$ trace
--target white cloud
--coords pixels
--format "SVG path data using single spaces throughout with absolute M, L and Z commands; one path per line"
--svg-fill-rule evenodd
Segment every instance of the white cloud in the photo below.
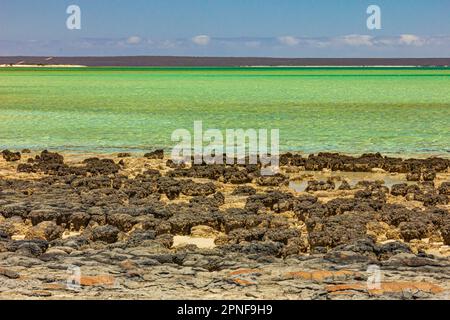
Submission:
M 379 45 L 390 47 L 388 46 L 394 46 L 398 44 L 398 39 L 395 37 L 388 37 L 384 38 L 377 38 L 375 41 L 376 44 Z
M 245 45 L 250 48 L 256 48 L 260 46 L 261 44 L 261 42 L 259 41 L 248 41 L 244 43 L 246 44 Z
M 417 46 L 421 46 L 425 44 L 425 40 L 421 38 L 418 36 L 411 34 L 404 34 L 400 35 L 399 43 L 403 45 L 410 45 Z
M 211 40 L 212 39 L 208 36 L 206 35 L 199 35 L 192 38 L 192 42 L 196 44 L 201 46 L 205 46 L 209 44 Z
M 330 39 L 322 38 L 305 38 L 307 39 L 302 39 L 302 43 L 303 42 L 309 46 L 311 47 L 318 48 L 325 48 L 330 46 L 331 44 L 331 43 Z
M 256 55 L 267 56 L 297 56 L 300 47 L 305 55 L 321 57 L 340 56 L 382 57 L 401 56 L 413 56 L 422 57 L 441 56 L 443 52 L 450 52 L 450 35 L 425 35 L 403 34 L 379 36 L 375 36 L 360 34 L 349 34 L 337 36 L 327 37 L 303 37 L 297 36 L 269 37 L 212 37 L 204 35 L 199 35 L 193 38 L 157 38 L 151 39 L 134 35 L 122 38 L 81 38 L 69 41 L 65 40 L 44 40 L 0 41 L 0 55 L 25 55 L 28 51 L 38 55 L 48 56 L 67 55 L 96 55 L 105 53 L 117 55 L 138 54 L 171 55 L 198 55 L 198 47 L 202 48 L 202 54 L 215 55 L 219 52 L 223 52 L 223 55 L 238 56 Z
M 295 46 L 299 44 L 300 42 L 301 41 L 297 38 L 292 36 L 282 36 L 278 38 L 278 40 L 281 44 L 289 46 Z
M 356 35 L 348 35 L 344 36 L 339 39 L 342 42 L 347 45 L 354 46 L 371 46 L 374 44 L 373 41 L 373 37 L 368 35 L 358 35 L 354 34 Z
M 140 37 L 136 36 L 130 36 L 126 41 L 127 44 L 129 44 L 133 45 L 141 43 L 142 39 Z
M 158 44 L 158 48 L 165 49 L 172 49 L 177 47 L 178 46 L 178 42 L 177 41 L 165 40 Z

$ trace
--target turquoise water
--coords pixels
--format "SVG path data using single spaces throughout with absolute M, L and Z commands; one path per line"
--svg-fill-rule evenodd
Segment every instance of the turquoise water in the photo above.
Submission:
M 450 150 L 450 69 L 388 68 L 329 68 L 325 69 L 299 68 L 88 68 L 72 69 L 4 69 L 0 70 L 0 147 L 14 149 L 26 148 L 39 149 L 45 148 L 71 151 L 112 152 L 120 150 L 142 151 L 157 147 L 172 148 L 171 134 L 175 129 L 184 128 L 192 131 L 194 120 L 202 120 L 204 128 L 230 129 L 247 128 L 280 129 L 281 149 L 307 152 L 334 151 L 349 153 L 375 152 L 407 154 L 448 154 Z

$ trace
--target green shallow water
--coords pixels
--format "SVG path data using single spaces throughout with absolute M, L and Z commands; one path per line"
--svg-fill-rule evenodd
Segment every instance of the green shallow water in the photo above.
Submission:
M 25 148 L 40 149 L 44 148 L 75 151 L 110 152 L 121 150 L 141 151 L 157 147 L 172 148 L 171 133 L 177 128 L 193 130 L 194 120 L 202 120 L 204 128 L 230 129 L 247 128 L 280 129 L 281 149 L 307 152 L 334 151 L 349 153 L 376 152 L 403 154 L 450 154 L 450 70 L 443 68 L 369 68 L 151 68 L 5 69 L 0 69 L 0 147 L 14 149 Z

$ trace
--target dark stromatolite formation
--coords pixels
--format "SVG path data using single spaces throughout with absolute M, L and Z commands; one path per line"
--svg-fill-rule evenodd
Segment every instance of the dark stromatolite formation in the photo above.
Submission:
M 365 154 L 358 157 L 343 155 L 336 153 L 320 153 L 316 155 L 311 155 L 304 157 L 298 154 L 287 153 L 280 156 L 280 162 L 282 165 L 301 166 L 308 170 L 316 171 L 325 169 L 329 169 L 334 171 L 355 172 L 368 172 L 375 168 L 380 168 L 389 172 L 406 173 L 416 174 L 419 181 L 422 173 L 425 181 L 433 180 L 436 172 L 444 172 L 450 165 L 450 160 L 436 157 L 425 159 L 405 159 L 383 156 L 379 153 L 373 154 Z
M 3 150 L 1 153 L 3 158 L 8 162 L 13 162 L 18 161 L 21 159 L 21 155 L 20 152 L 12 152 L 9 150 Z
M 18 171 L 44 174 L 40 178 L 25 180 L 0 178 L 0 254 L 14 254 L 40 260 L 42 264 L 68 260 L 71 255 L 107 265 L 118 265 L 128 259 L 140 267 L 161 265 L 198 268 L 218 272 L 225 270 L 231 265 L 238 266 L 253 261 L 268 267 L 288 259 L 320 257 L 323 264 L 345 265 L 357 263 L 361 264 L 412 265 L 423 264 L 438 267 L 446 263 L 435 257 L 413 254 L 412 242 L 427 238 L 439 239 L 445 244 L 450 245 L 450 215 L 445 206 L 449 201 L 448 181 L 438 185 L 425 181 L 415 184 L 398 184 L 389 189 L 380 182 L 361 181 L 351 188 L 349 184 L 343 188 L 352 196 L 335 196 L 330 200 L 324 201 L 314 193 L 335 191 L 334 181 L 310 181 L 307 192 L 298 194 L 288 191 L 286 183 L 290 179 L 285 173 L 270 177 L 261 177 L 258 165 L 198 165 L 182 168 L 169 163 L 166 171 L 147 168 L 132 176 L 126 174 L 122 166 L 111 159 L 89 158 L 76 165 L 68 165 L 60 154 L 45 151 L 26 163 L 18 163 Z M 174 236 L 189 236 L 196 227 L 201 227 L 215 235 L 217 247 L 212 251 L 187 246 L 184 250 L 172 248 Z M 362 159 L 371 165 L 362 169 L 382 167 L 389 161 L 394 169 L 394 161 L 375 155 L 366 155 L 361 158 L 339 162 L 340 157 L 319 155 L 311 158 L 314 170 L 330 167 L 326 161 L 331 161 L 333 170 L 346 163 L 356 163 Z M 396 162 L 400 171 L 408 166 L 412 169 L 444 171 L 444 161 L 433 159 Z M 376 235 L 372 232 L 373 226 L 382 226 L 398 234 L 395 242 L 377 243 Z M 388 202 L 388 197 L 396 197 L 407 203 L 410 199 L 424 204 L 422 209 Z M 306 168 L 308 160 L 293 155 L 288 160 Z M 229 196 L 245 203 L 242 207 L 228 207 Z M 21 228 L 27 229 L 19 241 L 16 236 L 21 233 Z M 107 252 L 121 252 L 111 257 Z M 225 193 L 223 185 L 232 190 Z M 62 237 L 70 231 L 76 234 Z
M 18 216 L 36 226 L 43 222 L 52 221 L 59 227 L 89 230 L 95 226 L 105 226 L 104 230 L 85 232 L 96 241 L 115 242 L 116 237 L 107 233 L 116 227 L 119 232 L 129 232 L 135 225 L 142 224 L 153 229 L 158 233 L 189 234 L 191 228 L 197 225 L 208 225 L 220 232 L 241 229 L 239 237 L 235 232 L 227 236 L 231 240 L 259 241 L 266 239 L 277 241 L 270 223 L 270 216 L 261 219 L 262 213 L 271 212 L 275 214 L 291 211 L 307 226 L 310 250 L 316 247 L 330 248 L 358 239 L 366 234 L 366 224 L 371 221 L 381 221 L 399 229 L 401 235 L 406 242 L 427 237 L 438 232 L 446 235 L 447 217 L 434 219 L 432 214 L 427 211 L 419 213 L 403 207 L 392 208 L 385 202 L 389 189 L 376 182 L 359 181 L 353 199 L 337 198 L 325 204 L 320 202 L 313 196 L 294 197 L 290 192 L 273 191 L 255 194 L 250 187 L 240 187 L 234 192 L 247 197 L 245 207 L 233 223 L 234 227 L 230 228 L 229 218 L 234 216 L 219 209 L 225 202 L 225 196 L 217 192 L 214 182 L 198 183 L 184 177 L 208 177 L 214 181 L 219 173 L 228 178 L 231 171 L 234 175 L 242 173 L 244 182 L 254 181 L 265 186 L 280 185 L 288 178 L 280 174 L 270 177 L 259 177 L 254 167 L 248 165 L 222 166 L 205 164 L 184 169 L 177 169 L 164 176 L 157 170 L 148 170 L 134 178 L 129 178 L 120 174 L 120 166 L 110 159 L 89 158 L 83 161 L 81 166 L 68 166 L 61 155 L 44 151 L 26 164 L 17 166 L 19 171 L 43 172 L 50 175 L 40 180 L 16 182 L 7 180 L 1 182 L 14 191 L 10 196 L 14 201 L 4 200 L 0 212 L 6 219 Z M 396 196 L 405 196 L 412 194 L 414 200 L 421 201 L 433 211 L 435 205 L 448 203 L 445 182 L 437 189 L 429 185 L 393 185 L 391 193 Z M 323 191 L 336 189 L 333 181 L 323 182 L 309 181 L 307 191 Z M 170 204 L 164 204 L 159 200 L 162 193 L 171 201 L 183 195 L 191 198 L 187 205 L 178 204 L 176 209 Z M 365 155 L 358 159 L 365 159 L 375 167 L 382 167 L 385 159 L 378 155 Z M 435 159 L 430 162 L 411 161 L 407 162 L 430 167 L 436 170 L 445 168 L 441 161 Z M 310 158 L 316 163 L 321 163 L 320 167 L 326 166 L 323 159 L 339 162 L 339 156 L 328 154 Z M 286 228 L 281 242 L 286 244 L 296 233 Z M 236 178 L 223 180 L 230 184 L 236 184 Z M 24 196 L 24 190 L 34 190 L 31 195 Z M 24 166 L 28 166 L 30 170 L 24 170 Z M 262 178 L 269 182 L 261 183 Z

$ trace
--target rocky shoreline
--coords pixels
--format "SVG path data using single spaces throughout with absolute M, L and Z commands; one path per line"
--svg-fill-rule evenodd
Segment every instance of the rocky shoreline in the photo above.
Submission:
M 4 150 L 0 158 L 0 299 L 177 299 L 450 299 L 450 160 L 442 158 L 406 159 L 387 157 L 377 154 L 367 154 L 357 157 L 328 153 L 305 156 L 289 153 L 280 156 L 280 174 L 267 177 L 260 175 L 260 165 L 178 165 L 164 157 L 163 151 L 153 151 L 141 157 L 124 153 L 103 157 L 83 157 L 44 151 L 36 154 L 28 150 L 15 152 Z M 375 269 L 380 271 L 381 283 L 367 286 Z M 74 286 L 67 285 L 74 269 L 80 273 Z

